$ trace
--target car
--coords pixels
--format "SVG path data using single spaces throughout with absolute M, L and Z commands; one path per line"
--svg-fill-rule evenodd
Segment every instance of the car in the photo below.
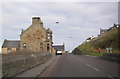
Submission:
M 57 50 L 56 55 L 62 55 L 62 51 L 58 51 Z

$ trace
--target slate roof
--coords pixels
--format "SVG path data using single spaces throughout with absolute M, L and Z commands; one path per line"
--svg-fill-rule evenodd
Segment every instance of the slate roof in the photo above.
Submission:
M 20 40 L 4 40 L 4 42 L 2 48 L 7 47 L 20 47 Z
M 55 50 L 59 50 L 64 49 L 64 45 L 56 45 L 52 46 Z

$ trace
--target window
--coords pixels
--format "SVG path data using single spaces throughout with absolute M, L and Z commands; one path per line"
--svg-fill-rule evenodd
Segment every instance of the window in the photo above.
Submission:
M 50 46 L 51 45 L 47 44 L 47 51 L 49 51 Z
M 40 50 L 43 51 L 43 43 L 40 43 Z
M 50 39 L 50 34 L 48 32 L 48 37 L 46 38 Z
M 7 52 L 11 52 L 11 48 L 7 48 Z
M 26 43 L 24 43 L 23 46 L 23 48 L 26 48 Z
M 50 37 L 47 38 L 50 40 Z

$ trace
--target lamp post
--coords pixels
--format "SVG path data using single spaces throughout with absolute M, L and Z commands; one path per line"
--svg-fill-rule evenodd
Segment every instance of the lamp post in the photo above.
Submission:
M 56 21 L 56 25 L 57 24 L 60 22 Z
M 72 40 L 72 37 L 71 36 L 69 37 L 72 44 L 71 38 Z M 70 53 L 70 48 L 69 51 Z
M 70 38 L 71 44 L 72 42 L 72 38 L 74 37 L 71 36 L 67 38 Z M 74 41 L 72 46 L 75 48 L 75 43 Z M 69 49 L 70 51 L 70 48 Z

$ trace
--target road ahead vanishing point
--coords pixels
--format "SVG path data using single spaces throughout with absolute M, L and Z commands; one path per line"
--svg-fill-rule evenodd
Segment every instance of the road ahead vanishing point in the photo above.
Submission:
M 118 77 L 118 63 L 117 63 L 110 61 L 104 60 L 94 56 L 80 55 L 66 54 L 61 55 L 57 56 L 57 57 L 54 62 L 51 63 L 49 67 L 47 67 L 47 69 L 38 77 L 109 77 L 111 79 L 115 79 L 112 77 Z

